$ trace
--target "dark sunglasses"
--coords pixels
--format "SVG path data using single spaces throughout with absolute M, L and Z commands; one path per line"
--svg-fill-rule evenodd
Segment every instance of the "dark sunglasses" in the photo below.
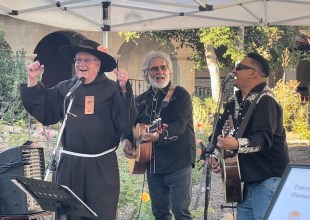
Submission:
M 237 70 L 235 71 L 244 70 L 249 70 L 247 69 L 257 70 L 255 68 L 245 65 L 241 63 L 238 63 L 235 68 Z
M 159 66 L 155 66 L 149 67 L 147 69 L 149 72 L 156 73 L 160 71 L 160 70 L 163 71 L 167 71 L 168 68 L 167 65 L 163 65 Z

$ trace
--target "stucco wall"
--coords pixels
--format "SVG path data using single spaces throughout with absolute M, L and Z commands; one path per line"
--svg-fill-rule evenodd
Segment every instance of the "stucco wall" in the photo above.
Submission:
M 26 62 L 29 63 L 37 56 L 33 53 L 38 43 L 45 37 L 53 32 L 66 31 L 66 29 L 57 28 L 25 21 L 1 15 L 0 16 L 0 26 L 6 33 L 5 39 L 13 51 L 24 49 L 26 52 Z M 161 49 L 168 53 L 170 51 L 165 48 L 160 48 L 156 42 L 145 39 L 140 39 L 138 45 L 131 42 L 125 42 L 123 38 L 119 37 L 117 32 L 109 32 L 107 37 L 109 53 L 117 59 L 119 60 L 119 67 L 128 70 L 132 79 L 143 79 L 141 73 L 141 63 L 145 55 L 148 51 Z M 186 60 L 186 57 L 190 55 L 191 50 L 187 48 L 179 49 L 176 55 L 171 58 L 175 61 L 174 74 L 174 83 L 185 87 L 190 93 L 194 93 L 194 86 L 195 80 L 194 73 L 192 70 L 192 64 Z M 105 33 L 101 32 L 91 32 L 75 30 L 77 34 L 81 34 L 102 44 L 105 40 Z M 109 78 L 115 79 L 114 74 L 109 72 Z

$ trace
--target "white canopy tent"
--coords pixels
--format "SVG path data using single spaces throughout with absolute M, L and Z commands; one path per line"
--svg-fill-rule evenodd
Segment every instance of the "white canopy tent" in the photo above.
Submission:
M 184 29 L 217 26 L 252 26 L 279 25 L 310 26 L 310 0 L 200 0 L 112 0 L 108 1 L 100 0 L 61 0 L 57 1 L 53 0 L 0 0 L 0 14 L 28 21 L 68 29 L 94 31 L 139 31 L 162 30 Z

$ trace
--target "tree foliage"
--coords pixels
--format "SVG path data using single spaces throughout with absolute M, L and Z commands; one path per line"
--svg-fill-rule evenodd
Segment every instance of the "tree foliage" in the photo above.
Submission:
M 278 26 L 276 27 L 253 27 L 245 29 L 245 35 L 247 36 L 245 39 L 245 47 L 247 52 L 251 51 L 255 51 L 263 55 L 269 62 L 274 75 L 277 81 L 282 77 L 283 73 L 283 69 L 289 68 L 291 69 L 295 69 L 299 61 L 300 55 L 300 51 L 296 50 L 295 45 L 295 40 L 296 36 L 300 35 L 300 27 Z
M 305 27 L 277 26 L 269 27 L 253 26 L 244 27 L 244 39 L 238 35 L 239 27 L 214 27 L 197 29 L 181 30 L 158 31 L 138 33 L 140 32 L 120 32 L 119 35 L 124 37 L 128 41 L 134 41 L 142 36 L 155 40 L 162 46 L 168 45 L 167 42 L 171 42 L 173 39 L 177 44 L 176 49 L 186 46 L 192 48 L 192 54 L 187 58 L 194 62 L 194 69 L 201 70 L 207 69 L 206 56 L 205 58 L 204 44 L 213 45 L 219 61 L 219 65 L 223 68 L 231 68 L 235 62 L 240 61 L 246 53 L 255 51 L 265 56 L 265 58 L 269 60 L 273 70 L 275 70 L 275 74 L 279 74 L 283 68 L 295 68 L 298 62 L 301 53 L 296 49 L 294 44 L 296 36 L 300 35 L 299 30 Z M 244 51 L 240 50 L 239 44 L 243 44 Z
M 5 35 L 4 31 L 0 30 L 0 57 L 1 55 L 0 64 L 0 105 L 1 119 L 9 123 L 11 123 L 15 121 L 26 117 L 25 111 L 21 111 L 23 108 L 20 99 L 19 90 L 19 86 L 21 82 L 26 82 L 26 75 L 25 54 L 25 50 L 18 50 L 15 55 L 11 50 L 9 46 L 4 39 Z
M 300 56 L 300 51 L 296 50 L 295 45 L 295 40 L 296 36 L 300 35 L 299 31 L 300 27 L 279 26 L 275 27 L 266 27 L 256 26 L 254 27 L 214 27 L 197 29 L 145 32 L 141 33 L 133 32 L 120 32 L 119 35 L 124 36 L 127 41 L 133 40 L 134 41 L 142 36 L 144 36 L 152 40 L 159 42 L 161 46 L 165 47 L 172 41 L 176 41 L 176 49 L 186 46 L 192 48 L 192 53 L 188 58 L 193 64 L 193 69 L 203 71 L 208 69 L 211 80 L 211 84 L 212 98 L 218 101 L 220 92 L 220 68 L 225 69 L 231 69 L 249 52 L 257 52 L 265 57 L 269 61 L 273 77 L 275 82 L 282 78 L 285 69 L 295 69 L 298 63 Z

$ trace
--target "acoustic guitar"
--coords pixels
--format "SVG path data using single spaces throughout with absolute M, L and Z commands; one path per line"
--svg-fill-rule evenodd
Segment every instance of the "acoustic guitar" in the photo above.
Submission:
M 220 154 L 220 166 L 222 169 L 222 177 L 224 184 L 225 197 L 226 203 L 240 202 L 243 198 L 243 185 L 241 181 L 240 169 L 239 164 L 238 156 L 236 151 L 226 150 L 221 149 Z M 222 136 L 224 137 L 233 136 L 233 135 L 235 131 L 232 117 L 231 114 L 223 127 L 222 132 Z
M 129 162 L 129 172 L 132 174 L 144 174 L 146 170 L 147 163 L 151 160 L 152 152 L 152 142 L 142 140 L 142 131 L 146 128 L 147 133 L 151 133 L 160 132 L 162 128 L 161 123 L 161 118 L 158 118 L 149 125 L 143 123 L 139 123 L 135 126 L 133 130 L 134 138 L 134 150 L 135 158 L 133 159 L 129 159 L 128 164 Z

